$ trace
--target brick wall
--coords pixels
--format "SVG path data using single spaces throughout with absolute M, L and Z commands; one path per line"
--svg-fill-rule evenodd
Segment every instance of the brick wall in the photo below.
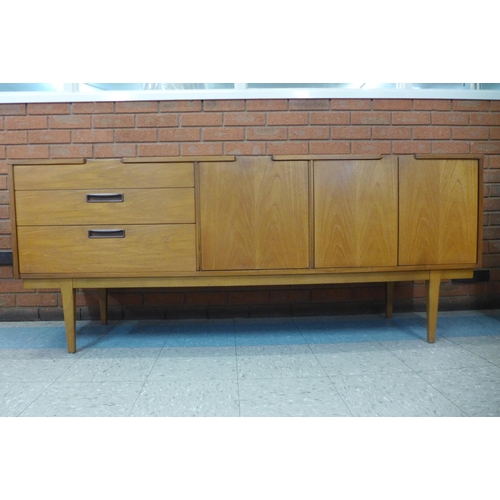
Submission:
M 32 104 L 0 104 L 0 250 L 11 249 L 9 202 L 7 187 L 7 162 L 14 159 L 85 158 L 197 155 L 348 154 L 478 153 L 485 154 L 483 267 L 492 272 L 488 283 L 464 284 L 442 283 L 440 309 L 467 309 L 500 307 L 500 101 L 391 99 L 329 99 L 307 100 L 284 99 L 280 100 L 240 100 L 121 102 Z M 347 286 L 306 286 L 216 289 L 134 290 L 110 291 L 110 317 L 208 317 L 222 316 L 326 314 L 382 311 L 385 289 L 379 285 L 351 285 Z M 57 290 L 40 291 L 24 290 L 21 281 L 12 280 L 12 267 L 0 266 L 0 320 L 62 318 L 61 300 Z M 420 310 L 424 309 L 425 287 L 423 283 L 401 283 L 396 286 L 396 311 Z M 91 289 L 77 296 L 78 313 L 81 318 L 97 317 L 97 296 Z

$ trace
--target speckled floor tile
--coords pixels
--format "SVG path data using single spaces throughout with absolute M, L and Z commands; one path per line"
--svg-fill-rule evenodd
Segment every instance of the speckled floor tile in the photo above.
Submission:
M 82 353 L 70 354 L 61 349 L 11 349 L 0 351 L 0 381 L 32 382 L 43 381 L 52 382 L 60 376 L 81 358 Z
M 177 321 L 167 338 L 165 346 L 172 347 L 190 347 L 235 346 L 234 324 L 232 320 L 216 320 L 212 321 L 208 320 L 184 320 Z
M 465 342 L 460 344 L 463 348 L 500 367 L 500 338 L 486 337 L 475 337 L 476 342 Z
M 307 343 L 301 333 L 290 320 L 276 320 L 272 321 L 261 319 L 250 321 L 235 321 L 235 336 L 236 344 L 241 346 L 245 345 L 249 346 L 256 345 L 298 345 Z
M 0 381 L 0 417 L 10 417 L 17 416 L 43 392 L 50 384 L 50 382 L 27 382 L 5 381 Z
M 67 383 L 58 381 L 53 384 L 21 413 L 20 417 L 127 417 L 138 396 L 143 385 L 142 383 L 113 382 L 95 382 Z
M 330 380 L 326 378 L 296 378 L 294 379 L 262 379 L 244 380 L 239 382 L 241 417 L 318 417 L 351 416 L 350 412 Z
M 239 379 L 254 378 L 278 378 L 301 377 L 323 377 L 327 375 L 308 346 L 302 345 L 285 345 L 281 346 L 236 346 L 237 355 L 238 373 Z
M 54 329 L 53 327 L 49 328 L 35 328 L 31 327 L 21 328 L 20 327 L 14 328 L 8 328 L 4 327 L 0 329 L 0 350 L 7 349 L 14 349 L 26 347 L 29 343 L 34 341 L 39 337 L 50 334 Z
M 236 356 L 235 347 L 166 347 L 161 352 L 147 380 L 157 381 L 161 380 L 174 379 L 178 380 L 189 379 L 209 380 L 210 379 L 228 379 L 237 380 L 236 361 Z
M 108 349 L 93 349 L 88 351 L 61 376 L 60 380 L 67 382 L 96 382 L 113 381 L 144 382 L 148 376 L 162 348 L 110 348 Z
M 500 368 L 496 366 L 490 366 L 488 367 L 469 367 L 456 370 L 441 370 L 429 372 L 423 372 L 418 374 L 471 417 L 500 417 Z
M 386 417 L 435 417 L 442 416 L 451 417 L 468 416 L 416 373 L 398 372 L 389 373 L 368 374 L 343 377 L 330 377 L 344 401 L 354 416 L 369 417 L 381 416 Z
M 178 380 L 174 381 L 147 381 L 129 416 L 138 417 L 235 417 L 239 416 L 238 386 L 236 381 L 228 380 Z
M 355 342 L 369 342 L 373 341 L 372 335 L 359 327 L 358 322 L 350 321 L 340 321 L 336 320 L 335 322 L 329 322 L 325 321 L 313 322 L 295 323 L 308 344 L 325 344 Z
M 369 373 L 377 373 L 391 371 L 412 371 L 410 368 L 378 342 L 361 342 L 363 343 L 329 344 L 324 344 L 310 345 L 311 349 L 328 375 L 347 375 Z
M 470 366 L 488 366 L 489 362 L 477 355 L 446 339 L 442 338 L 431 344 L 424 341 L 409 340 L 407 341 L 382 341 L 381 344 L 388 349 L 397 357 L 414 370 L 418 372 L 423 371 L 449 369 L 455 369 Z
M 452 340 L 456 338 L 466 338 L 478 336 L 495 336 L 500 337 L 500 320 L 494 317 L 483 315 L 475 315 L 473 316 L 446 316 L 438 319 L 438 326 L 439 330 L 443 336 Z

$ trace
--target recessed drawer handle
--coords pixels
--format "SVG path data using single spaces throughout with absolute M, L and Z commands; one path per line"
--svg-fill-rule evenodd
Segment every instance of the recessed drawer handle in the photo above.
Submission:
M 108 229 L 98 230 L 94 229 L 96 230 L 88 230 L 88 237 L 91 238 L 124 238 L 125 236 L 125 230 L 121 229 Z
M 93 194 L 87 194 L 86 199 L 87 203 L 115 203 L 124 201 L 124 194 L 116 193 L 97 193 Z

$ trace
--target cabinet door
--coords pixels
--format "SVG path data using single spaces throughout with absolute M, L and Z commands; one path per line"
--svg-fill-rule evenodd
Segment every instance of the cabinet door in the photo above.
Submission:
M 336 160 L 318 161 L 314 163 L 315 268 L 352 267 L 397 266 L 397 205 L 397 157 L 385 157 L 381 160 Z
M 308 169 L 306 161 L 274 161 L 267 157 L 241 157 L 236 162 L 200 163 L 201 270 L 285 269 L 307 268 L 309 264 L 308 241 Z
M 400 230 L 399 265 L 473 264 L 477 262 L 478 208 L 478 160 L 415 159 L 411 157 L 400 157 Z

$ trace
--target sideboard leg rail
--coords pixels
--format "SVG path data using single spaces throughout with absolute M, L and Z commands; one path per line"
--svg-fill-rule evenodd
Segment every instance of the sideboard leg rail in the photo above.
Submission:
M 76 290 L 73 286 L 73 279 L 65 279 L 60 282 L 61 293 L 63 305 L 63 311 L 65 324 L 68 349 L 68 353 L 75 353 L 76 351 Z
M 439 296 L 441 277 L 441 271 L 431 271 L 429 278 L 426 282 L 426 305 L 427 327 L 427 341 L 430 343 L 434 343 L 436 339 L 436 334 L 438 310 Z
M 100 313 L 100 320 L 102 325 L 106 325 L 107 323 L 107 309 L 108 299 L 107 288 L 101 288 L 99 289 L 98 290 L 99 301 Z

